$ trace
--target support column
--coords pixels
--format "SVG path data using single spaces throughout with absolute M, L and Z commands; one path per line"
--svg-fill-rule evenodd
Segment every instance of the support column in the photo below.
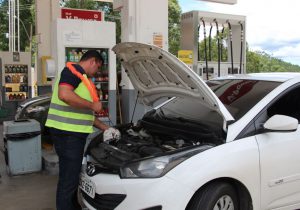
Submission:
M 121 36 L 122 42 L 137 42 L 149 44 L 155 44 L 160 45 L 163 49 L 168 50 L 168 0 L 124 0 L 122 1 L 118 0 L 114 0 L 114 8 L 121 9 L 121 28 L 122 34 Z M 121 82 L 122 90 L 122 107 L 123 119 L 124 123 L 132 121 L 131 120 L 135 105 L 137 93 L 126 74 L 123 68 L 122 71 L 122 78 Z M 145 106 L 141 104 L 136 105 L 135 113 L 133 118 L 133 122 L 135 122 L 142 117 L 145 112 L 151 108 Z M 155 42 L 155 37 L 162 37 L 163 42 L 159 43 Z
M 43 84 L 42 75 L 42 65 L 41 58 L 44 56 L 52 56 L 51 52 L 53 43 L 51 43 L 52 28 L 52 24 L 53 20 L 55 20 L 60 17 L 60 13 L 59 0 L 35 0 L 36 14 L 36 23 L 37 47 L 36 68 L 37 75 L 38 95 L 47 93 L 52 92 L 52 86 Z

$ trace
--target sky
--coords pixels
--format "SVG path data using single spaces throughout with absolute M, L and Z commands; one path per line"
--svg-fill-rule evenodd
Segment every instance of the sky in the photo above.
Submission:
M 229 5 L 195 0 L 178 0 L 178 1 L 183 13 L 194 10 L 240 15 L 246 16 L 246 37 L 250 50 L 256 51 L 257 50 L 261 50 L 266 52 L 272 56 L 294 64 L 300 65 L 300 29 L 297 21 L 297 17 L 299 13 L 300 4 L 300 0 L 237 0 L 237 4 L 233 5 Z

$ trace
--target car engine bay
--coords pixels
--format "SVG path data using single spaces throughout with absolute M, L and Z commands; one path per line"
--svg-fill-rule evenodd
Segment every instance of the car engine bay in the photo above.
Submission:
M 108 169 L 109 172 L 117 171 L 120 167 L 129 162 L 144 158 L 164 155 L 185 150 L 196 147 L 211 145 L 212 147 L 224 143 L 225 139 L 225 134 L 222 128 L 213 125 L 191 121 L 179 118 L 168 118 L 159 115 L 154 112 L 150 112 L 145 115 L 135 126 L 131 124 L 124 124 L 116 127 L 121 133 L 121 139 L 117 140 L 112 139 L 108 142 L 103 142 L 103 137 L 102 133 L 93 138 L 87 149 L 86 154 L 90 155 L 102 169 Z

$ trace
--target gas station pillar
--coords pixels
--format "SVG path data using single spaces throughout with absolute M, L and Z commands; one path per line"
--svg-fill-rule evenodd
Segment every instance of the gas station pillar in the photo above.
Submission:
M 122 33 L 121 38 L 122 42 L 139 42 L 158 46 L 168 51 L 168 0 L 114 0 L 114 9 L 121 10 L 121 29 Z M 150 108 L 140 104 L 136 105 L 134 116 L 133 114 L 137 96 L 137 92 L 135 90 L 123 68 L 122 70 L 122 79 L 120 84 L 122 87 L 122 113 L 124 122 L 130 122 L 133 116 L 133 122 L 135 122 Z
M 52 21 L 56 20 L 60 15 L 59 0 L 35 0 L 36 14 L 36 22 L 37 46 L 36 67 L 35 67 L 37 75 L 38 95 L 41 95 L 47 93 L 52 92 L 52 88 L 51 84 L 44 84 L 42 76 L 42 58 L 46 56 L 51 57 L 52 53 L 52 49 L 51 36 L 52 32 L 51 29 Z

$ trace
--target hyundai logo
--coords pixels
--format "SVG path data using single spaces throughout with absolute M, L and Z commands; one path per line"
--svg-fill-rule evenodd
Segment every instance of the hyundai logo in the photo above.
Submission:
M 92 176 L 93 176 L 96 170 L 95 166 L 93 164 L 89 164 L 87 167 L 86 171 L 87 175 Z

